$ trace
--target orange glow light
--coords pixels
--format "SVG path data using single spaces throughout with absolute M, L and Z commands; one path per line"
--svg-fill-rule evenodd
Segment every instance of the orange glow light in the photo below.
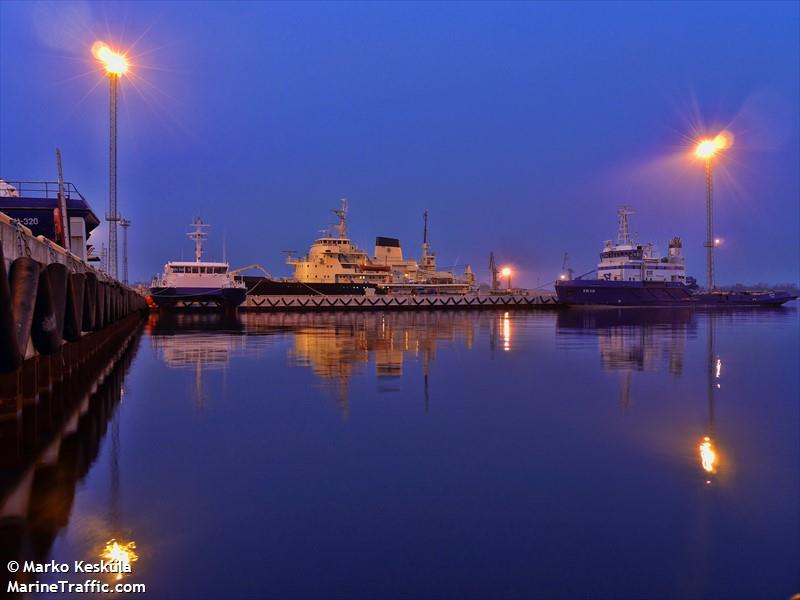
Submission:
M 721 151 L 731 147 L 733 143 L 733 136 L 730 132 L 724 131 L 712 139 L 706 139 L 699 142 L 695 149 L 695 155 L 699 158 L 707 160 L 712 158 Z
M 114 75 L 119 76 L 124 74 L 128 71 L 129 65 L 126 55 L 112 50 L 105 42 L 97 41 L 92 45 L 92 53 L 96 59 L 100 61 L 109 75 Z

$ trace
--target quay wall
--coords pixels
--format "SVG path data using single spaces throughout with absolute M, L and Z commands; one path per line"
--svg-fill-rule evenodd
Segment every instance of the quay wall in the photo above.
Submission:
M 68 373 L 58 355 L 38 358 L 40 369 L 61 370 L 62 378 L 52 377 L 47 387 L 34 386 L 35 378 L 24 376 L 29 385 L 18 395 L 23 404 L 21 415 L 15 419 L 0 420 L 0 464 L 4 472 L 0 485 L 0 559 L 4 565 L 10 560 L 43 562 L 47 559 L 52 545 L 68 521 L 76 491 L 98 455 L 104 435 L 116 432 L 108 427 L 124 393 L 124 378 L 135 354 L 144 321 L 131 315 L 99 332 L 86 336 L 76 344 L 86 346 L 78 351 L 75 344 L 65 345 L 60 352 L 72 353 L 80 362 L 65 361 L 72 367 Z M 17 573 L 19 582 L 28 581 L 36 575 Z M 22 370 L 34 370 L 34 361 L 27 361 Z M 16 374 L 0 375 L 0 381 L 7 380 Z M 117 450 L 112 436 L 111 452 Z
M 142 295 L 91 266 L 63 248 L 42 236 L 33 237 L 29 229 L 0 212 L 0 374 L 17 372 L 27 360 L 57 354 L 64 345 L 74 344 L 90 333 L 99 332 L 133 314 L 143 315 L 146 310 L 146 303 Z
M 537 292 L 533 294 L 515 294 L 493 295 L 489 294 L 441 295 L 346 295 L 288 296 L 248 295 L 240 310 L 259 312 L 265 312 L 333 310 L 350 311 L 379 310 L 492 309 L 557 309 L 562 307 L 553 292 Z

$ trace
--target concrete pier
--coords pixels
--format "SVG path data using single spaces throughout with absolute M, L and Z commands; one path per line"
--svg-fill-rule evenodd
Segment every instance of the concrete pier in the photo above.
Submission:
M 529 294 L 497 294 L 435 295 L 318 295 L 290 296 L 248 295 L 240 310 L 266 312 L 332 310 L 352 310 L 356 311 L 373 310 L 492 309 L 557 309 L 561 307 L 554 292 L 537 291 Z
M 79 343 L 90 333 L 98 333 L 132 315 L 141 319 L 146 310 L 146 304 L 143 296 L 104 273 L 93 268 L 79 257 L 41 235 L 34 237 L 30 229 L 0 211 L 0 374 L 18 374 L 25 381 L 24 365 L 28 360 L 41 359 L 36 378 L 52 382 L 57 373 L 49 374 L 47 357 L 60 356 L 73 362 L 71 355 L 87 345 Z

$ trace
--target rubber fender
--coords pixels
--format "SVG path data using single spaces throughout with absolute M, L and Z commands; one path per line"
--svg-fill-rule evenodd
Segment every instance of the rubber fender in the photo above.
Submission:
M 95 300 L 95 320 L 93 330 L 96 331 L 102 329 L 105 325 L 105 284 L 100 280 L 97 281 Z
M 52 263 L 40 271 L 36 302 L 31 330 L 31 336 L 35 347 L 42 355 L 48 355 L 57 351 L 61 344 L 62 340 L 68 271 L 66 267 L 58 263 Z
M 84 285 L 83 312 L 82 327 L 84 331 L 92 331 L 95 327 L 95 322 L 96 306 L 95 306 L 97 291 L 97 276 L 93 273 L 89 272 L 85 274 Z
M 11 294 L 8 276 L 6 270 L 2 244 L 0 244 L 0 372 L 6 373 L 15 370 L 21 365 L 23 358 L 23 350 L 20 350 L 14 325 L 14 317 Z
M 30 339 L 40 276 L 41 264 L 29 257 L 18 257 L 11 265 L 9 272 L 9 283 L 11 294 L 11 303 L 13 315 L 14 329 L 17 341 L 17 347 L 24 358 Z
M 83 313 L 85 280 L 85 276 L 81 273 L 73 273 L 68 276 L 65 315 L 64 320 L 63 337 L 68 341 L 76 341 L 81 337 Z

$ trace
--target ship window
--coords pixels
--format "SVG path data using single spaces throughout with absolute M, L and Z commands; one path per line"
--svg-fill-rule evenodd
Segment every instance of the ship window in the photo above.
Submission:
M 191 273 L 195 274 L 198 273 L 198 267 L 191 267 Z

